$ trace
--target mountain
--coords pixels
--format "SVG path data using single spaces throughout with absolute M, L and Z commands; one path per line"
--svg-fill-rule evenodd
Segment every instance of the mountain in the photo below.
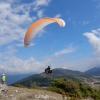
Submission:
M 50 74 L 43 73 L 31 75 L 31 76 L 24 78 L 18 81 L 13 84 L 10 85 L 14 85 L 19 84 L 26 86 L 24 87 L 29 87 L 32 82 L 36 82 L 37 85 L 42 87 L 49 86 L 52 81 L 57 78 L 66 78 L 70 79 L 74 81 L 83 80 L 82 77 L 85 78 L 89 78 L 87 79 L 91 78 L 89 77 L 82 72 L 69 70 L 67 69 L 58 68 L 56 69 L 51 70 L 53 71 L 53 74 L 50 75 Z
M 75 71 L 67 69 L 59 68 L 57 68 L 52 70 L 54 74 L 59 74 L 72 75 L 80 75 L 85 74 L 79 71 Z
M 94 67 L 84 72 L 84 74 L 86 74 L 92 76 L 100 76 L 100 67 Z

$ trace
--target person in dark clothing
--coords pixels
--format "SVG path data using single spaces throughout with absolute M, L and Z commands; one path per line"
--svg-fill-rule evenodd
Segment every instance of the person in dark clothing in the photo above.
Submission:
M 50 74 L 52 74 L 52 71 L 49 65 L 45 70 L 45 73 Z

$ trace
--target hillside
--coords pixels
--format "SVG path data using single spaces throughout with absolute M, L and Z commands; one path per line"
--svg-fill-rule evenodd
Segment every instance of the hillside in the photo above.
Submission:
M 54 69 L 52 70 L 54 74 L 59 74 L 72 75 L 82 75 L 85 74 L 79 71 L 75 71 L 67 69 L 59 68 Z
M 7 93 L 1 94 L 0 92 L 0 100 L 73 100 L 69 98 L 71 97 L 66 97 L 65 95 L 65 97 L 60 94 L 53 92 L 45 90 L 30 89 L 26 88 L 20 88 L 16 87 L 8 86 L 8 90 Z M 95 100 L 91 98 L 86 98 L 84 99 L 80 99 L 83 100 Z M 76 100 L 75 98 L 74 100 Z
M 74 80 L 75 81 L 79 80 L 73 76 L 69 75 L 55 74 L 50 75 L 48 74 L 43 73 L 39 74 L 36 74 L 25 78 L 18 81 L 11 85 L 20 84 L 21 84 L 27 87 L 31 86 L 30 85 L 30 83 L 35 82 L 37 82 L 35 83 L 39 86 L 46 87 L 44 86 L 49 86 L 49 85 L 55 78 L 68 77 L 68 78 Z
M 94 100 L 94 99 L 96 100 L 100 100 L 100 95 L 99 97 L 100 92 L 94 91 L 96 90 L 91 87 L 84 85 L 80 82 L 74 82 L 66 78 L 62 78 L 54 80 L 52 84 L 51 83 L 50 87 L 46 88 L 37 88 L 36 90 L 36 86 L 32 83 L 31 87 L 29 88 L 22 87 L 24 88 L 22 88 L 20 84 L 18 87 L 8 86 L 5 84 L 0 84 L 0 100 Z M 79 99 L 80 98 L 82 99 Z M 96 98 L 98 99 L 95 99 Z
M 59 68 L 57 69 L 53 69 L 53 74 L 50 75 L 48 74 L 43 73 L 31 75 L 31 76 L 24 78 L 12 84 L 13 85 L 20 84 L 25 86 L 26 87 L 30 87 L 30 85 L 32 82 L 36 82 L 37 85 L 43 87 L 49 86 L 52 81 L 57 78 L 66 78 L 70 79 L 74 81 L 78 81 L 79 80 L 84 81 L 85 84 L 87 81 L 87 79 L 90 83 L 92 81 L 91 77 L 88 76 L 81 72 L 77 71 L 68 70 L 66 69 Z
M 100 76 L 100 67 L 94 67 L 84 72 L 86 74 L 92 76 Z

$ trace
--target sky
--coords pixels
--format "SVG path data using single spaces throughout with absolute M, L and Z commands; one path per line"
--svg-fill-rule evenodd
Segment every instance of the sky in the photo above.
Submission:
M 52 69 L 57 68 L 63 68 L 67 69 L 80 71 L 83 72 L 93 67 L 99 67 L 100 65 L 100 0 L 0 0 L 0 73 L 24 74 L 31 73 L 39 73 L 43 72 L 45 68 L 49 65 L 50 65 Z M 66 24 L 65 27 L 60 27 L 57 23 L 53 23 L 43 28 L 35 37 L 29 47 L 25 48 L 24 45 L 24 37 L 29 26 L 37 20 L 44 17 L 53 17 L 60 18 L 64 20 Z

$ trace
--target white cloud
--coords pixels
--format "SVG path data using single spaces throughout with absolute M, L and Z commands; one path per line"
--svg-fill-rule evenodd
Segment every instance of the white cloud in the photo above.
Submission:
M 41 12 L 40 7 L 43 6 L 47 6 L 50 2 L 52 0 L 36 0 L 32 3 L 34 4 L 33 10 L 37 12 L 38 13 L 40 9 Z
M 44 72 L 44 70 L 48 65 L 52 65 L 51 66 L 52 69 L 57 68 L 65 68 L 73 70 L 84 71 L 88 69 L 89 68 L 96 66 L 98 64 L 99 66 L 98 59 L 100 62 L 100 59 L 94 58 L 95 57 L 91 58 L 85 58 L 73 60 L 63 60 L 63 62 L 60 58 L 50 57 L 47 58 L 42 61 L 39 61 L 35 60 L 32 56 L 31 58 L 27 60 L 23 60 L 14 56 L 10 56 L 8 57 L 1 55 L 0 57 L 3 57 L 7 59 L 7 60 L 0 62 L 0 73 L 4 70 L 5 73 L 15 73 L 13 74 L 18 73 L 39 73 Z
M 45 12 L 43 10 L 39 10 L 38 12 L 37 10 L 37 14 L 38 18 L 42 18 L 44 16 L 43 12 Z
M 63 61 L 63 64 L 61 65 L 66 65 L 66 67 L 67 69 L 76 70 L 84 72 L 84 71 L 88 70 L 88 69 L 93 67 L 96 66 L 96 62 L 95 64 L 96 59 L 93 57 L 89 57 L 91 58 L 85 58 L 77 59 L 77 58 L 74 60 Z
M 100 58 L 100 29 L 96 29 L 98 30 L 92 30 L 91 32 L 87 32 L 82 35 L 86 36 L 89 40 L 89 41 L 92 46 L 94 50 L 94 54 L 95 56 L 99 56 Z
M 58 56 L 70 53 L 75 51 L 75 49 L 70 46 L 70 47 L 64 49 L 55 53 L 54 56 L 58 57 Z
M 74 70 L 83 71 L 81 72 L 88 70 L 88 69 L 94 67 L 95 65 L 96 67 L 98 63 L 99 66 L 98 59 L 96 57 L 92 57 L 88 58 L 89 57 L 85 58 L 87 57 L 79 59 L 76 59 L 78 58 L 71 60 L 73 59 L 66 59 L 66 60 L 59 57 L 52 56 L 47 58 L 43 61 L 41 62 L 45 64 L 43 65 L 51 65 L 51 67 L 52 69 L 57 68 L 64 68 Z
M 89 58 L 86 58 L 85 61 L 82 61 L 86 63 L 82 63 L 82 67 L 84 65 L 86 67 L 85 70 L 89 69 L 93 67 L 97 67 L 100 66 L 100 28 L 96 30 L 91 30 L 91 32 L 85 32 L 83 35 L 87 37 L 89 42 L 93 48 L 94 52 L 93 50 L 93 57 Z M 80 61 L 79 63 L 81 64 Z
M 3 15 L 1 16 L 0 17 L 0 28 L 1 26 L 0 31 L 0 45 L 9 44 L 7 43 L 12 43 L 14 41 L 18 41 L 16 42 L 22 43 L 22 41 L 24 38 L 24 37 L 26 30 L 31 23 L 38 18 L 42 17 L 43 15 L 44 10 L 43 9 L 41 10 L 38 9 L 37 14 L 37 16 L 30 16 L 31 7 L 32 8 L 34 9 L 36 7 L 40 8 L 42 6 L 47 6 L 49 4 L 50 0 L 36 0 L 32 2 L 34 3 L 21 4 L 20 0 L 19 2 L 18 0 L 16 4 L 15 5 L 15 0 L 1 0 L 0 3 L 0 15 Z M 33 12 L 34 14 L 34 11 Z
M 89 24 L 91 22 L 87 21 L 83 21 L 83 25 Z
M 10 45 L 9 45 L 6 50 L 5 53 L 7 55 L 11 55 L 16 52 L 19 51 L 15 49 L 14 46 Z
M 12 45 L 10 45 L 4 48 L 0 49 L 1 54 L 0 55 L 0 60 L 1 62 L 3 58 L 4 59 L 11 58 L 8 56 L 12 56 L 15 52 L 18 52 L 17 48 L 16 50 L 15 47 Z
M 60 18 L 61 16 L 61 14 L 59 14 L 55 15 L 56 18 Z
M 30 17 L 29 18 L 29 14 L 28 11 L 24 12 L 23 10 L 23 14 L 21 15 L 17 13 L 21 10 L 18 9 L 21 7 L 23 9 L 24 9 L 25 6 L 25 5 L 23 5 L 15 7 L 12 8 L 12 5 L 9 3 L 0 3 L 1 7 L 0 5 L 0 15 L 3 15 L 1 16 L 0 17 L 0 28 L 1 26 L 0 31 L 0 41 L 1 39 L 0 45 L 6 44 L 11 42 L 14 41 L 21 41 L 23 39 L 26 29 L 22 27 L 19 26 L 22 25 L 23 27 L 26 22 L 26 26 L 28 21 L 29 23 L 34 19 Z M 24 6 L 24 7 L 22 7 L 21 6 L 22 6 Z
M 6 60 L 8 61 L 3 62 L 0 64 L 0 68 L 2 68 L 1 72 L 3 69 L 5 72 L 6 73 L 28 73 L 35 72 L 39 72 L 39 70 L 42 71 L 44 70 L 41 70 L 44 65 L 40 62 L 37 61 L 33 58 L 29 58 L 31 59 L 25 60 L 26 61 L 19 59 L 21 58 L 17 58 L 13 56 L 11 56 L 11 57 Z
M 36 73 L 43 72 L 44 70 L 47 66 L 52 64 L 52 68 L 56 68 L 64 66 L 63 67 L 65 68 L 66 66 L 61 63 L 62 62 L 64 62 L 64 60 L 59 58 L 61 54 L 62 55 L 66 54 L 76 51 L 71 47 L 67 48 L 58 52 L 57 51 L 57 55 L 55 54 L 49 57 L 47 57 L 41 61 L 38 61 L 34 59 L 36 58 L 32 57 L 26 60 L 23 60 L 14 56 L 13 55 L 14 52 L 18 52 L 17 51 L 13 46 L 8 46 L 7 49 L 7 51 L 6 51 L 1 54 L 0 55 L 0 67 L 1 71 L 0 72 L 2 72 L 2 70 L 5 70 L 5 73 L 32 73 L 30 72 Z M 57 56 L 59 57 L 56 57 Z
M 3 69 L 5 73 L 39 73 L 43 72 L 45 68 L 49 65 L 51 65 L 51 67 L 52 69 L 57 68 L 65 68 L 73 70 L 83 71 L 87 70 L 87 69 L 95 66 L 100 64 L 99 61 L 100 63 L 100 56 L 99 58 L 95 57 L 88 58 L 76 59 L 70 60 L 72 59 L 66 58 L 66 60 L 62 58 L 61 54 L 62 55 L 70 53 L 72 53 L 77 49 L 72 48 L 71 46 L 55 53 L 55 54 L 45 58 L 41 61 L 34 60 L 36 59 L 33 57 L 28 58 L 30 59 L 24 60 L 23 60 L 12 55 L 12 53 L 13 52 L 13 53 L 16 52 L 17 52 L 16 49 L 15 50 L 13 46 L 9 46 L 7 50 L 8 50 L 8 54 L 7 52 L 5 52 L 1 54 L 0 55 L 0 73 L 1 73 Z M 9 51 L 13 51 L 12 52 L 11 52 Z
M 51 0 L 35 0 L 34 4 L 36 7 L 39 6 L 47 6 Z

